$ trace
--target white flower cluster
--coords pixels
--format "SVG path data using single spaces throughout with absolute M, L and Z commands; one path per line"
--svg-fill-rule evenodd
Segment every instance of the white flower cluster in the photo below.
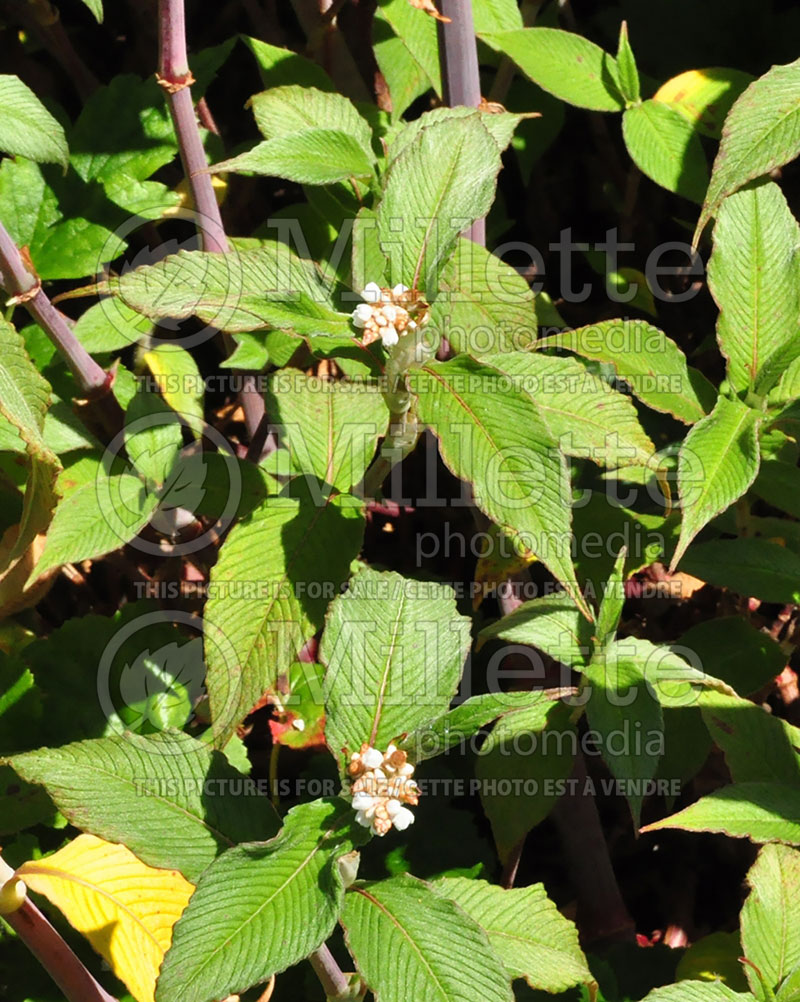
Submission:
M 408 287 L 398 283 L 393 289 L 383 288 L 370 281 L 365 287 L 362 294 L 365 302 L 358 305 L 352 313 L 353 326 L 364 330 L 363 343 L 368 344 L 380 339 L 387 348 L 395 345 L 406 330 L 414 330 L 418 323 L 413 319 L 403 303 L 404 294 L 408 292 Z
M 407 754 L 390 744 L 385 753 L 363 743 L 359 752 L 353 753 L 348 767 L 351 783 L 352 806 L 356 811 L 356 821 L 364 827 L 370 827 L 374 835 L 383 836 L 393 827 L 404 831 L 414 820 L 414 815 L 404 804 L 417 805 L 419 789 L 412 778 L 414 766 L 407 762 Z

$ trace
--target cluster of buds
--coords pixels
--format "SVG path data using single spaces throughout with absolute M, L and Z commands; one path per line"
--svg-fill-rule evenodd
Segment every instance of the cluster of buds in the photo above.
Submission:
M 419 789 L 412 778 L 414 766 L 408 763 L 406 754 L 391 743 L 384 754 L 364 743 L 359 752 L 353 753 L 348 766 L 348 773 L 351 779 L 352 806 L 356 811 L 356 821 L 364 827 L 370 827 L 374 834 L 382 837 L 393 827 L 404 831 L 414 820 L 414 815 L 404 804 L 417 805 Z
M 399 283 L 392 289 L 379 287 L 377 283 L 369 282 L 364 289 L 362 295 L 365 302 L 359 304 L 352 313 L 353 325 L 363 330 L 362 344 L 367 345 L 380 339 L 387 348 L 396 344 L 403 333 L 414 330 L 426 322 L 428 306 L 405 286 Z

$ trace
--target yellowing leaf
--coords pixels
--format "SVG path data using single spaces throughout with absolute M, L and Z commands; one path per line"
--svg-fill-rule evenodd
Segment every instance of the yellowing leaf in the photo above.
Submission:
M 185 908 L 194 888 L 178 871 L 152 868 L 144 864 L 124 845 L 113 844 L 88 834 L 83 834 L 46 859 L 24 863 L 17 872 L 30 889 L 44 895 L 62 912 L 73 927 L 86 936 L 96 951 L 102 955 L 138 1002 L 154 1002 L 155 983 L 163 957 L 171 943 L 173 926 Z
M 699 70 L 690 70 L 673 77 L 661 86 L 654 96 L 654 100 L 671 106 L 695 124 L 696 128 L 703 134 L 719 138 L 725 117 L 736 99 L 752 80 L 752 75 L 742 71 L 727 68 L 713 67 Z

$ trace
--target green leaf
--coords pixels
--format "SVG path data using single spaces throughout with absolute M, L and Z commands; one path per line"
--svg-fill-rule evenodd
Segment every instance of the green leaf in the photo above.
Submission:
M 621 22 L 616 61 L 620 91 L 628 103 L 637 103 L 641 100 L 639 75 L 634 56 L 629 40 L 627 22 Z
M 290 450 L 294 468 L 300 472 L 312 474 L 321 481 L 340 490 L 347 491 L 360 482 L 375 452 L 378 438 L 386 432 L 389 414 L 379 389 L 364 382 L 328 381 L 306 375 L 296 369 L 286 368 L 270 377 L 267 395 L 267 408 L 273 423 L 281 428 L 281 443 Z
M 180 251 L 151 266 L 143 266 L 109 281 L 109 289 L 133 310 L 156 320 L 165 317 L 180 319 L 196 316 L 216 329 L 234 332 L 249 331 L 267 327 L 293 331 L 299 334 L 352 335 L 350 316 L 336 312 L 331 305 L 329 295 L 311 262 L 295 257 L 285 243 L 265 242 L 260 248 L 223 254 L 194 251 Z
M 403 578 L 399 573 L 364 570 L 354 577 L 347 592 L 337 598 L 331 607 L 319 655 L 327 670 L 325 679 L 326 741 L 339 762 L 342 750 L 357 751 L 363 743 L 384 750 L 392 740 L 445 711 L 456 691 L 470 644 L 470 620 L 458 614 L 452 590 L 446 585 Z
M 140 387 L 125 413 L 125 449 L 136 470 L 156 487 L 160 487 L 165 483 L 177 460 L 183 443 L 182 429 L 178 417 L 160 396 Z
M 701 665 L 704 671 L 730 685 L 740 695 L 749 696 L 780 674 L 786 662 L 785 656 L 777 642 L 738 615 L 713 618 L 690 628 L 672 647 L 677 653 L 688 652 L 693 662 Z
M 203 408 L 204 382 L 195 360 L 187 350 L 174 345 L 161 343 L 155 345 L 142 354 L 142 359 L 149 369 L 164 400 L 192 430 L 196 438 L 201 437 L 205 425 Z
M 537 27 L 481 34 L 482 41 L 506 55 L 535 83 L 556 97 L 576 106 L 599 111 L 620 111 L 624 106 L 616 63 L 612 56 L 587 39 L 574 33 L 555 28 Z
M 32 91 L 17 76 L 2 74 L 0 78 L 0 104 L 3 108 L 3 115 L 0 124 L 0 150 L 13 156 L 21 155 L 38 162 L 61 164 L 66 170 L 70 156 L 63 127 L 50 113 Z
M 723 752 L 733 782 L 771 782 L 789 785 L 800 784 L 800 730 L 768 712 L 760 705 L 719 692 L 709 691 L 701 693 L 699 699 L 703 718 L 714 741 Z
M 544 885 L 540 883 L 517 889 L 505 889 L 482 880 L 462 878 L 444 878 L 433 883 L 434 889 L 451 899 L 484 929 L 492 946 L 512 978 L 524 978 L 531 987 L 552 993 L 561 992 L 577 984 L 591 984 L 594 980 L 579 944 L 576 927 L 561 914 L 547 895 Z
M 538 336 L 538 330 L 534 295 L 527 282 L 515 269 L 468 238 L 459 238 L 455 253 L 442 270 L 437 295 L 429 314 L 429 327 L 447 339 L 455 350 L 478 357 L 499 352 L 518 351 L 534 343 Z
M 166 732 L 145 737 L 133 734 L 95 739 L 14 756 L 7 761 L 24 780 L 43 785 L 62 813 L 76 827 L 112 842 L 123 842 L 149 866 L 179 869 L 193 883 L 221 852 L 239 842 L 268 837 L 277 831 L 278 820 L 266 797 L 242 794 L 244 778 L 221 753 L 184 733 Z
M 314 128 L 291 134 L 278 136 L 260 143 L 252 149 L 231 159 L 215 164 L 210 173 L 233 172 L 247 172 L 281 178 L 305 184 L 329 184 L 352 179 L 369 179 L 373 174 L 372 158 L 351 134 L 333 129 Z
M 156 1002 L 211 1002 L 245 990 L 306 957 L 330 935 L 342 906 L 344 891 L 336 860 L 365 840 L 366 834 L 350 825 L 354 813 L 344 801 L 328 799 L 292 808 L 279 834 L 268 842 L 249 842 L 228 850 L 203 873 L 187 908 L 174 928 L 172 945 L 164 959 L 156 990 Z
M 723 787 L 675 814 L 642 828 L 642 832 L 674 828 L 697 832 L 715 832 L 760 843 L 777 842 L 800 846 L 800 792 L 797 788 L 773 783 L 751 782 Z
M 138 343 L 152 331 L 153 323 L 149 318 L 142 316 L 128 307 L 120 299 L 105 299 L 92 306 L 84 312 L 75 324 L 74 333 L 86 350 L 91 354 L 110 352 L 125 348 Z
M 40 374 L 27 353 L 24 340 L 12 325 L 0 318 L 0 413 L 19 434 L 30 460 L 30 465 L 18 535 L 9 559 L 22 554 L 33 538 L 47 526 L 58 498 L 55 482 L 62 467 L 57 457 L 45 441 L 43 431 L 51 396 L 51 387 Z
M 554 441 L 566 455 L 586 459 L 605 467 L 616 468 L 632 465 L 650 466 L 655 452 L 655 447 L 641 426 L 635 407 L 630 397 L 615 391 L 603 380 L 587 370 L 586 366 L 574 358 L 553 356 L 536 351 L 514 351 L 485 358 L 486 363 L 511 377 L 517 385 L 531 396 Z
M 695 424 L 684 441 L 679 452 L 678 473 L 682 511 L 681 535 L 671 563 L 673 568 L 678 564 L 689 545 L 701 529 L 745 494 L 757 476 L 760 462 L 757 433 L 761 415 L 737 399 L 730 399 L 720 396 L 712 413 Z
M 714 390 L 703 377 L 688 368 L 683 352 L 658 329 L 640 320 L 610 320 L 542 339 L 539 347 L 558 347 L 567 349 L 592 360 L 612 364 L 618 377 L 629 385 L 634 395 L 654 410 L 668 413 L 690 425 L 704 416 L 710 408 L 708 398 L 714 399 Z
M 288 49 L 275 46 L 255 38 L 240 34 L 239 39 L 252 51 L 257 63 L 262 82 L 267 89 L 291 83 L 303 87 L 312 87 L 328 91 L 333 90 L 333 85 L 327 73 L 317 63 Z
M 568 789 L 566 781 L 572 771 L 579 738 L 571 719 L 572 708 L 563 703 L 548 702 L 510 711 L 500 718 L 479 751 L 475 765 L 483 809 L 490 821 L 499 857 L 505 862 L 522 839 L 549 814 L 558 800 Z
M 767 602 L 794 603 L 800 602 L 800 556 L 775 542 L 759 538 L 742 537 L 731 540 L 717 540 L 692 546 L 681 560 L 681 570 L 711 584 L 727 588 L 742 595 L 755 597 Z
M 525 644 L 539 649 L 555 660 L 569 666 L 587 664 L 591 652 L 593 627 L 580 612 L 572 601 L 562 596 L 543 596 L 523 603 L 514 611 L 481 630 L 479 637 L 480 645 L 488 640 L 498 638 L 513 644 Z
M 624 571 L 627 552 L 624 545 L 618 555 L 611 575 L 605 584 L 595 627 L 595 641 L 598 648 L 602 648 L 615 637 L 625 600 L 625 576 Z
M 350 100 L 343 95 L 311 87 L 288 85 L 273 87 L 253 96 L 249 102 L 262 135 L 267 139 L 294 134 L 308 130 L 332 130 L 350 135 L 367 155 L 371 156 L 372 128 Z
M 583 671 L 591 686 L 591 695 L 586 705 L 587 718 L 590 728 L 598 734 L 605 761 L 629 803 L 634 823 L 638 827 L 646 785 L 655 775 L 663 746 L 663 719 L 661 707 L 637 660 L 626 658 L 624 640 L 621 645 L 613 645 L 603 654 L 599 655 Z M 636 728 L 635 737 L 631 731 L 632 726 Z
M 102 0 L 81 0 L 86 5 L 93 15 L 98 23 L 103 23 L 103 5 Z
M 800 467 L 775 459 L 762 461 L 758 476 L 753 486 L 753 493 L 775 507 L 790 514 L 796 518 L 800 518 Z
M 723 67 L 712 67 L 686 71 L 670 79 L 660 87 L 654 96 L 654 100 L 660 101 L 680 112 L 689 120 L 700 134 L 717 139 L 721 136 L 723 122 L 735 100 L 754 78 L 751 74 L 740 70 Z
M 800 354 L 800 271 L 797 248 L 800 243 L 800 229 L 779 187 L 771 181 L 736 192 L 720 205 L 714 230 L 714 247 L 708 266 L 709 287 L 720 310 L 717 326 L 718 345 L 728 361 L 727 377 L 737 390 L 755 389 L 761 395 L 776 385 L 789 363 Z
M 740 960 L 743 954 L 739 931 L 711 933 L 694 942 L 682 956 L 676 969 L 676 981 L 688 980 L 709 982 L 718 980 L 735 991 L 747 991 L 748 985 Z
M 733 105 L 725 123 L 710 182 L 695 234 L 696 239 L 708 221 L 717 211 L 723 199 L 751 180 L 765 174 L 795 158 L 800 150 L 800 59 L 786 65 L 773 66 L 768 72 L 750 84 Z
M 414 8 L 407 0 L 389 0 L 379 6 L 380 15 L 391 27 L 394 33 L 401 42 L 406 55 L 406 59 L 410 58 L 425 75 L 428 87 L 432 87 L 441 96 L 442 86 L 438 47 L 437 26 L 435 20 L 422 10 Z M 395 109 L 395 115 L 403 112 Z
M 407 751 L 412 762 L 417 763 L 444 753 L 450 748 L 467 740 L 477 733 L 484 726 L 514 710 L 526 710 L 542 703 L 550 703 L 573 690 L 536 690 L 528 692 L 490 692 L 471 697 L 440 716 L 418 727 L 397 746 Z
M 446 363 L 433 362 L 409 374 L 409 385 L 418 398 L 419 421 L 431 427 L 438 438 L 443 461 L 455 476 L 473 485 L 476 505 L 509 535 L 516 535 L 528 554 L 538 557 L 570 593 L 583 611 L 589 613 L 576 587 L 570 552 L 570 526 L 569 489 L 566 465 L 529 395 L 503 385 L 503 378 L 496 370 L 460 355 Z
M 750 892 L 741 911 L 741 937 L 746 957 L 758 970 L 769 987 L 775 990 L 800 962 L 800 852 L 782 845 L 765 845 L 747 876 Z M 761 988 L 761 982 L 753 968 L 746 964 L 745 970 L 752 991 L 758 998 Z
M 452 901 L 439 895 L 425 882 L 404 874 L 375 883 L 354 885 L 346 894 L 342 922 L 348 947 L 364 980 L 380 1002 L 475 1002 L 512 1002 L 513 996 L 509 977 L 481 927 Z
M 98 558 L 121 547 L 135 537 L 151 518 L 157 505 L 157 496 L 148 492 L 138 477 L 124 474 L 118 476 L 102 477 L 77 489 L 57 506 L 47 536 L 45 547 L 29 581 L 48 570 L 69 563 Z
M 658 988 L 646 995 L 643 1002 L 751 1002 L 752 996 L 748 993 L 737 993 L 719 981 L 707 982 L 684 980 L 679 983 Z
M 473 0 L 473 15 L 475 32 L 479 34 L 486 32 L 510 30 L 524 27 L 521 12 L 516 0 Z
M 433 125 L 459 120 L 470 119 L 480 121 L 495 141 L 501 153 L 505 151 L 511 143 L 515 130 L 525 116 L 505 111 L 487 111 L 467 106 L 440 106 L 427 111 L 412 121 L 398 124 L 383 138 L 383 142 L 388 145 L 388 164 L 408 148 L 423 130 Z
M 438 288 L 438 276 L 457 243 L 459 234 L 475 220 L 486 215 L 494 199 L 497 175 L 501 166 L 499 148 L 478 115 L 443 121 L 424 128 L 410 145 L 393 160 L 383 179 L 383 194 L 377 208 L 378 235 L 381 247 L 391 262 L 391 278 L 424 292 L 432 299 Z
M 376 213 L 369 207 L 361 207 L 354 221 L 352 235 L 351 276 L 351 286 L 360 295 L 368 283 L 374 282 L 381 287 L 387 287 L 388 279 L 386 272 L 388 262 L 380 247 L 378 238 Z
M 360 549 L 365 523 L 358 503 L 351 498 L 330 498 L 316 502 L 306 487 L 299 498 L 269 498 L 234 528 L 222 547 L 218 562 L 212 570 L 205 613 L 207 684 L 215 732 L 222 743 L 281 674 L 289 670 L 306 641 L 322 626 L 327 606 L 348 574 L 350 563 Z
M 412 103 L 419 97 L 431 89 L 432 83 L 424 69 L 414 57 L 405 40 L 394 32 L 387 18 L 383 7 L 378 6 L 375 12 L 373 23 L 373 49 L 378 66 L 388 88 L 393 120 L 398 120 Z M 435 29 L 432 42 L 436 45 Z M 434 64 L 438 68 L 438 59 L 434 58 Z M 429 44 L 426 37 L 425 46 Z
M 679 112 L 660 102 L 651 99 L 626 109 L 623 116 L 623 137 L 630 156 L 643 173 L 659 185 L 701 205 L 708 183 L 708 169 L 704 151 L 692 124 Z

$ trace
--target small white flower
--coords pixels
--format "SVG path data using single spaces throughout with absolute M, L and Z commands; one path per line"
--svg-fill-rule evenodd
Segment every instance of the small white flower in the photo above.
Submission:
M 297 718 L 292 721 L 292 727 L 297 730 L 301 732 L 305 730 L 305 721 L 300 718 Z
M 407 829 L 409 825 L 414 823 L 414 814 L 406 807 L 400 806 L 391 817 L 392 823 L 395 828 L 400 831 Z M 388 802 L 392 803 L 393 801 Z
M 390 743 L 386 750 L 385 754 L 385 758 L 388 758 L 394 754 L 397 750 L 396 744 Z
M 391 324 L 390 324 L 381 330 L 381 339 L 385 347 L 390 347 L 398 343 L 399 337 L 395 327 Z
M 372 309 L 370 305 L 366 303 L 362 303 L 357 306 L 353 312 L 352 317 L 354 325 L 358 328 L 363 328 L 372 316 Z
M 408 287 L 402 284 L 397 284 L 392 290 L 393 295 L 398 296 L 408 291 Z
M 364 792 L 360 792 L 353 795 L 352 806 L 357 812 L 366 811 L 376 803 L 377 798 Z
M 362 298 L 368 303 L 378 304 L 381 300 L 382 292 L 380 286 L 374 282 L 370 282 L 365 287 L 362 293 Z
M 367 769 L 376 769 L 383 763 L 383 756 L 380 751 L 374 748 L 369 748 L 361 755 L 361 759 L 364 765 Z

